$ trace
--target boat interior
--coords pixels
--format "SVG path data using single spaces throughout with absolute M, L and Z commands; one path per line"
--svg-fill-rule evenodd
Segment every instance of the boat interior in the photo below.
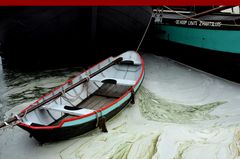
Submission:
M 90 69 L 90 70 L 79 75 L 74 78 L 73 83 L 74 83 L 81 79 L 86 78 L 90 78 L 85 82 L 81 84 L 66 92 L 63 90 L 61 96 L 24 115 L 22 119 L 23 123 L 34 126 L 50 126 L 57 125 L 64 119 L 75 116 L 79 116 L 88 114 L 93 112 L 106 106 L 123 95 L 134 85 L 135 85 L 141 73 L 141 62 L 140 57 L 136 54 L 134 54 L 127 52 L 122 54 L 123 60 L 104 70 L 91 78 L 87 75 L 96 70 L 101 69 L 105 65 L 113 61 L 112 57 L 102 62 Z

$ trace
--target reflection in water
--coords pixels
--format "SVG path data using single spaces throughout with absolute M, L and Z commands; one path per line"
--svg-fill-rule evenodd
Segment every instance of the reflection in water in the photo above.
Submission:
M 4 115 L 7 110 L 9 110 L 15 106 L 19 106 L 18 105 L 23 103 L 32 101 L 37 99 L 47 92 L 60 85 L 64 82 L 71 76 L 75 75 L 76 74 L 82 70 L 81 68 L 75 68 L 50 70 L 34 72 L 21 72 L 10 70 L 6 70 L 1 68 L 0 71 L 0 120 L 3 120 Z
M 5 106 L 6 97 L 5 99 L 3 95 L 6 90 L 6 85 L 4 80 L 4 76 L 2 64 L 2 59 L 0 55 L 0 110 L 3 106 L 4 104 Z

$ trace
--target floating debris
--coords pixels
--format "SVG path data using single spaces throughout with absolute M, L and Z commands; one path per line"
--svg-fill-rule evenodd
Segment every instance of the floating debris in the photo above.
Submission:
M 215 115 L 211 115 L 210 112 L 220 105 L 221 105 L 227 102 L 225 101 L 217 101 L 215 102 L 202 105 L 187 105 L 170 102 L 165 99 L 158 97 L 147 89 L 143 87 L 141 87 L 139 93 L 139 102 L 140 110 L 143 116 L 148 119 L 151 120 L 164 122 L 183 123 L 190 123 L 194 121 L 205 120 L 215 119 L 219 117 Z
M 70 151 L 70 148 L 67 149 L 60 153 L 61 158 L 65 159 L 66 158 L 70 158 L 75 159 L 79 158 L 84 159 L 96 158 L 115 159 L 132 159 L 130 158 L 139 159 L 152 159 L 157 150 L 157 143 L 159 139 L 160 135 L 161 134 L 155 133 L 131 133 L 133 134 L 121 133 L 121 134 L 114 132 L 109 135 L 105 136 L 106 135 L 101 135 L 97 137 L 94 137 L 94 141 L 93 139 L 81 143 L 83 144 L 79 145 L 77 144 L 70 147 L 74 151 Z M 104 149 L 101 149 L 103 145 Z

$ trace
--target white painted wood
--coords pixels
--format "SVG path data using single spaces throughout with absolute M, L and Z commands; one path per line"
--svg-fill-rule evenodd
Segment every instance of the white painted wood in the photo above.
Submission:
M 59 105 L 52 103 L 54 104 L 50 104 L 49 106 L 44 106 L 43 109 L 52 110 L 58 111 L 60 112 L 67 113 L 73 115 L 78 115 L 76 116 L 84 115 L 94 112 L 94 110 L 88 109 L 83 108 L 78 110 L 68 110 L 64 108 L 66 106 L 64 105 Z
M 110 79 L 111 80 L 116 80 L 117 82 L 117 84 L 129 86 L 135 85 L 134 84 L 137 82 L 133 80 L 124 79 L 110 78 L 96 78 L 91 80 L 94 80 L 92 81 L 98 82 L 102 82 L 102 81 Z
M 109 79 L 116 80 L 116 84 L 119 85 L 131 86 L 135 85 L 139 76 L 141 72 L 141 66 L 142 62 L 140 56 L 133 51 L 128 51 L 116 57 L 111 57 L 94 66 L 89 70 L 78 75 L 69 82 L 64 84 L 61 88 L 56 90 L 52 93 L 44 97 L 44 99 L 40 100 L 39 103 L 56 94 L 61 92 L 63 95 L 51 102 L 46 104 L 39 108 L 29 113 L 27 113 L 23 120 L 24 123 L 29 124 L 34 123 L 44 125 L 48 125 L 61 118 L 65 113 L 78 116 L 88 114 L 93 112 L 96 110 L 87 109 L 83 108 L 78 110 L 68 110 L 63 107 L 67 105 L 77 106 L 79 104 L 95 92 L 103 85 L 102 81 Z M 106 69 L 92 78 L 89 77 L 90 74 L 104 67 L 119 57 L 123 57 L 123 61 L 133 61 L 133 66 L 132 64 L 126 65 L 128 64 L 116 64 Z M 78 82 L 83 78 L 89 78 L 90 81 L 83 83 L 71 90 L 67 92 L 64 91 L 72 85 L 76 84 Z

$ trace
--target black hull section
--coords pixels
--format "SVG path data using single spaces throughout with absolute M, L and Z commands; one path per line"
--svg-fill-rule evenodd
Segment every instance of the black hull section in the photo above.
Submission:
M 29 132 L 31 134 L 29 135 L 33 137 L 40 143 L 52 142 L 57 141 L 64 140 L 81 135 L 85 133 L 95 129 L 96 127 L 97 120 L 94 120 L 83 124 L 69 127 L 66 127 L 54 129 L 31 129 L 27 127 L 19 125 L 21 128 Z M 108 120 L 115 116 L 118 113 L 129 103 L 131 99 L 130 99 L 124 103 L 119 107 L 111 112 L 104 116 L 106 120 Z
M 151 7 L 85 7 L 80 7 L 0 7 L 0 53 L 3 57 L 5 67 L 10 68 L 23 68 L 28 69 L 77 66 L 88 66 L 108 57 L 113 55 L 117 55 L 128 50 L 136 50 L 147 25 L 148 21 L 151 16 Z
M 240 76 L 238 76 L 240 73 L 240 54 L 236 54 L 232 53 L 222 52 L 211 50 L 204 49 L 186 45 L 176 43 L 168 41 L 156 39 L 151 43 L 156 47 L 151 51 L 161 56 L 165 56 L 193 67 L 215 75 L 235 82 L 240 83 Z

